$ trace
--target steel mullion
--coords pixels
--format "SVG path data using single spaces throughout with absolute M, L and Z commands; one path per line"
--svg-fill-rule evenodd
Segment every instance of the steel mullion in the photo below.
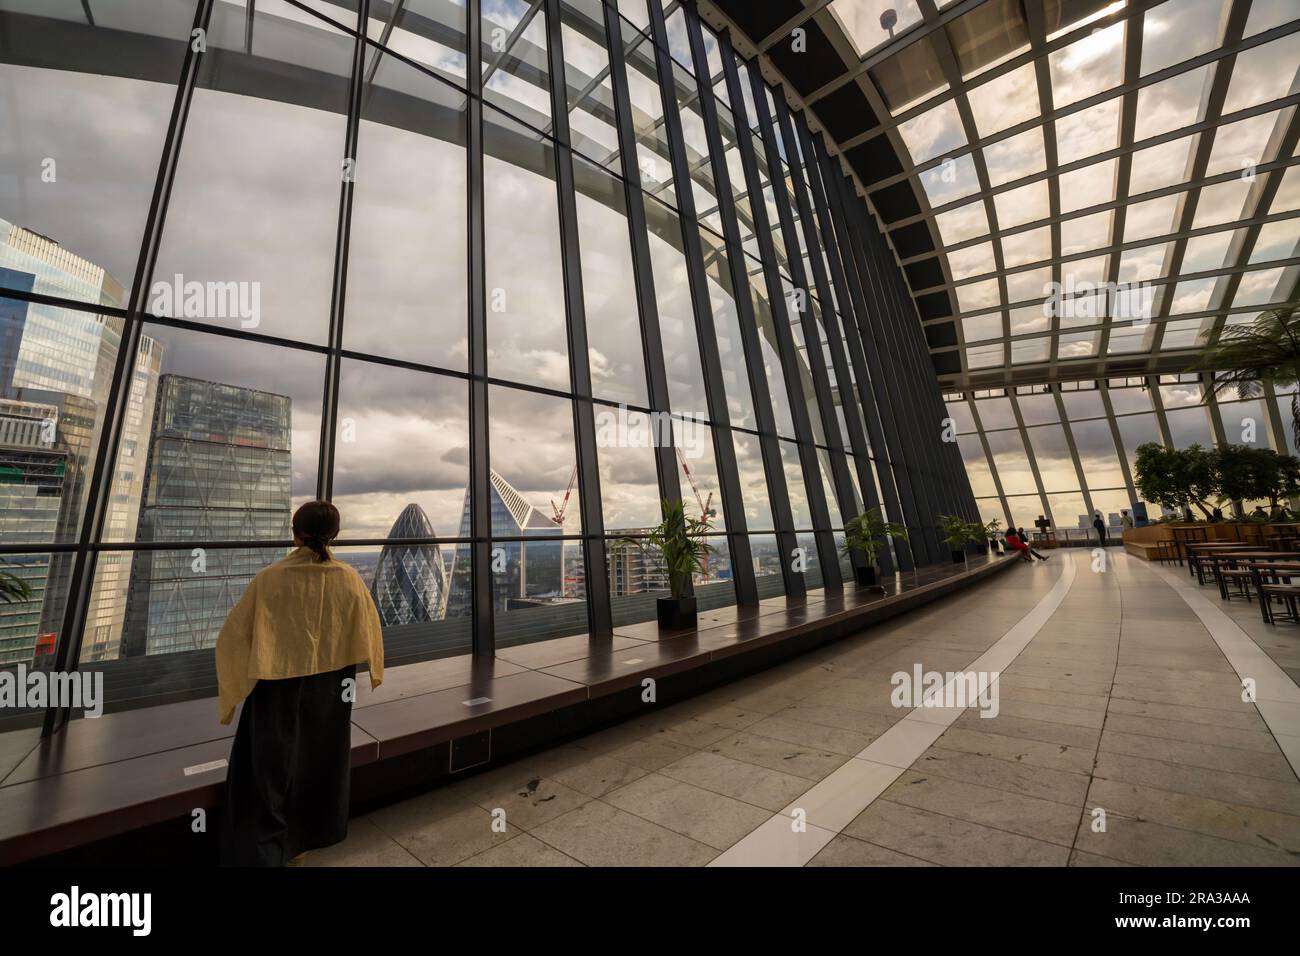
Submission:
M 795 310 L 804 336 L 806 365 L 812 380 L 824 434 L 829 438 L 822 399 L 829 401 L 829 390 L 819 356 L 821 341 L 807 301 L 810 292 L 799 252 L 799 240 L 786 192 L 783 162 L 777 144 L 778 129 L 769 109 L 766 83 L 757 68 L 748 70 L 756 112 L 756 129 L 763 145 L 778 222 L 768 224 L 769 229 L 782 235 L 791 286 L 804 297 L 804 309 L 792 310 L 781 286 L 781 310 L 785 318 L 776 320 L 776 332 L 792 407 L 792 416 L 808 505 L 825 587 L 841 587 L 842 582 L 816 442 L 800 367 L 799 350 L 793 334 Z M 817 386 L 817 370 L 822 372 L 824 391 Z M 757 203 L 765 206 L 766 198 L 757 192 Z
M 555 140 L 556 182 L 563 273 L 575 450 L 578 472 L 579 506 L 582 522 L 582 542 L 589 635 L 600 637 L 612 635 L 613 627 L 594 413 L 588 353 L 588 341 L 574 175 L 574 164 L 568 119 L 567 83 L 562 41 L 562 20 L 560 0 L 544 0 L 551 96 Z
M 116 356 L 84 509 L 81 518 L 77 547 L 70 571 L 63 623 L 50 669 L 59 673 L 78 669 L 80 654 L 93 583 L 97 554 L 90 546 L 102 536 L 116 468 L 117 453 L 129 403 L 130 387 L 144 321 L 144 306 L 148 286 L 156 261 L 185 127 L 193 96 L 202 55 L 187 43 L 159 165 Z M 63 731 L 70 718 L 71 708 L 65 705 L 45 710 L 41 736 L 47 737 Z M 193 29 L 207 31 L 215 0 L 198 0 Z
M 906 514 L 911 513 L 910 526 L 915 529 L 917 540 L 909 539 L 909 547 L 918 563 L 928 563 L 930 554 L 928 537 L 919 533 L 930 529 L 924 514 L 926 502 L 918 492 L 919 476 L 898 427 L 899 422 L 908 425 L 910 421 L 909 411 L 892 362 L 882 362 L 881 358 L 892 358 L 889 342 L 889 331 L 892 323 L 891 306 L 876 256 L 876 251 L 870 242 L 873 225 L 866 210 L 860 206 L 850 210 L 850 215 L 857 228 L 852 234 L 852 247 L 865 288 L 870 287 L 876 307 L 873 318 L 862 331 L 864 336 L 869 336 L 875 349 L 867 349 L 868 362 L 872 363 L 873 381 L 877 381 L 892 415 L 885 419 L 887 434 L 892 436 L 889 458 Z
M 837 370 L 842 400 L 846 387 L 852 401 L 846 404 L 846 416 L 855 450 L 854 462 L 862 489 L 864 506 L 869 509 L 880 506 L 871 472 L 871 442 L 883 447 L 879 423 L 874 420 L 875 411 L 874 401 L 863 396 L 867 376 L 859 338 L 849 332 L 858 327 L 858 297 L 850 293 L 834 217 L 840 214 L 831 212 L 831 198 L 825 188 L 822 165 L 825 150 L 819 139 L 814 139 L 801 117 L 798 127 L 804 146 L 808 173 L 814 188 L 812 193 L 822 233 L 835 294 L 833 298 L 838 301 L 840 330 L 843 336 L 842 342 L 852 373 L 841 376 Z M 873 404 L 870 412 L 865 406 L 868 400 Z
M 853 237 L 855 230 L 848 220 L 847 203 L 859 201 L 856 196 L 845 196 L 842 184 L 842 174 L 835 160 L 826 153 L 820 141 L 814 141 L 817 160 L 823 171 L 822 180 L 831 212 L 829 226 L 835 231 L 840 270 L 847 284 L 853 309 L 847 317 L 853 321 L 853 329 L 846 328 L 849 354 L 856 371 L 856 386 L 874 456 L 867 463 L 875 462 L 873 475 L 879 482 L 885 508 L 891 519 L 907 523 L 889 455 L 889 439 L 886 431 L 889 406 L 883 397 L 874 361 L 868 357 L 866 326 L 872 321 L 867 304 L 867 287 L 858 269 Z M 895 549 L 900 571 L 913 570 L 914 564 L 910 547 L 904 548 L 896 540 Z
M 655 412 L 668 413 L 671 408 L 650 256 L 644 197 L 640 186 L 641 175 L 637 160 L 637 141 L 633 128 L 620 16 L 612 5 L 604 4 L 611 83 L 619 145 L 619 158 L 625 192 L 626 210 L 648 391 L 648 403 Z M 655 442 L 654 451 L 661 498 L 673 501 L 681 500 L 681 486 L 674 449 Z
M 755 191 L 755 184 L 761 181 L 738 70 L 735 54 L 727 34 L 720 34 L 719 45 L 732 113 L 735 120 L 737 146 L 745 176 L 762 269 L 782 371 L 782 381 L 785 385 L 797 436 L 808 434 L 806 407 L 796 400 L 790 386 L 792 374 L 798 375 L 790 364 L 793 347 L 788 326 L 784 326 L 784 293 L 776 263 L 776 254 L 761 188 Z M 793 571 L 790 561 L 799 545 L 788 498 L 779 512 L 773 508 L 773 521 L 780 554 L 782 573 L 787 596 L 804 597 L 807 588 L 803 573 Z M 778 438 L 776 464 L 784 471 Z M 804 428 L 798 426 L 802 408 Z M 802 462 L 802 443 L 796 443 Z M 750 284 L 746 279 L 746 295 Z
M 650 4 L 652 35 L 659 41 L 654 44 L 658 77 L 673 180 L 677 187 L 678 221 L 682 234 L 683 248 L 714 446 L 716 468 L 721 492 L 732 567 L 750 568 L 743 603 L 757 604 L 757 585 L 753 580 L 751 555 L 734 443 L 732 436 L 715 326 L 708 286 L 690 171 L 678 107 L 673 59 L 667 52 L 665 19 L 659 4 Z M 740 582 L 736 580 L 737 600 L 740 604 Z
M 467 7 L 467 154 L 468 326 L 469 412 L 469 455 L 470 561 L 470 601 L 472 612 L 472 655 L 475 661 L 491 661 L 495 656 L 494 607 L 491 568 L 491 494 L 489 432 L 489 397 L 487 347 L 485 218 L 481 0 L 469 0 Z
M 925 401 L 925 380 L 933 378 L 933 372 L 920 369 L 911 359 L 908 329 L 920 326 L 914 314 L 908 315 L 903 303 L 912 301 L 907 295 L 903 277 L 881 236 L 868 234 L 867 239 L 874 249 L 877 267 L 882 273 L 888 305 L 882 327 L 895 357 L 890 369 L 895 379 L 895 388 L 907 399 L 902 406 L 903 413 L 912 423 L 912 432 L 917 438 L 909 456 L 914 465 L 917 476 L 915 487 L 924 506 L 923 514 L 930 516 L 930 522 L 922 525 L 928 533 L 924 540 L 927 549 L 937 558 L 939 542 L 936 515 L 949 511 L 937 490 L 939 468 L 934 459 L 932 448 L 925 435 L 935 436 L 941 416 L 927 426 L 921 416 L 921 409 Z M 901 374 L 910 365 L 910 375 Z
M 790 180 L 821 308 L 821 327 L 810 309 L 803 316 L 805 340 L 809 342 L 809 360 L 827 442 L 827 457 L 842 519 L 847 520 L 857 514 L 861 504 L 856 499 L 841 431 L 835 413 L 835 398 L 824 363 L 828 352 L 836 375 L 836 392 L 843 398 L 841 383 L 850 381 L 843 350 L 833 295 L 825 269 L 818 229 L 819 220 L 815 218 L 799 157 L 807 159 L 784 98 L 775 95 L 776 117 L 788 153 Z M 811 292 L 801 258 L 795 257 L 791 267 L 799 271 L 794 277 L 797 285 L 802 284 L 809 296 Z M 853 409 L 841 401 L 847 431 L 854 420 Z M 852 551 L 849 558 L 853 567 L 863 566 L 865 560 L 860 552 Z M 822 348 L 821 333 L 824 328 L 827 348 Z M 789 207 L 788 196 L 784 196 L 784 206 Z M 782 201 L 778 199 L 778 209 L 782 209 Z M 783 219 L 791 212 L 787 207 Z

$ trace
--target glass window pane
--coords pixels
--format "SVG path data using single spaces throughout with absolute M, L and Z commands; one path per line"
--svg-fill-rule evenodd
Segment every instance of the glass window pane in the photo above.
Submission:
M 122 435 L 119 456 L 119 484 L 105 541 L 222 541 L 248 539 L 288 540 L 291 511 L 297 504 L 315 497 L 324 360 L 320 355 L 199 332 L 150 325 L 144 330 L 161 356 L 144 372 L 141 407 Z
M 459 370 L 467 367 L 468 343 L 465 115 L 465 96 L 392 57 L 371 49 L 366 74 L 371 79 L 363 90 L 355 185 L 353 193 L 343 345 L 350 350 Z
M 683 241 L 679 216 L 671 208 L 651 200 L 646 206 L 650 253 L 671 408 L 674 413 L 708 419 L 708 415 L 698 341 L 685 258 L 682 249 Z
M 344 359 L 340 374 L 332 499 L 341 512 L 341 537 L 369 539 L 402 536 L 397 525 L 414 508 L 432 536 L 452 538 L 458 536 L 468 479 L 468 388 L 461 379 Z
M 0 10 L 6 11 L 5 42 L 0 47 L 0 90 L 4 91 L 4 176 L 0 176 L 0 285 L 14 285 L 2 270 L 13 269 L 26 274 L 18 289 L 120 307 L 132 282 L 185 50 L 195 10 L 193 0 L 159 0 L 151 3 L 121 2 L 95 11 L 95 25 L 89 25 L 82 5 L 34 3 L 0 0 Z M 149 80 L 78 71 L 78 61 L 108 63 L 132 59 L 142 43 L 148 45 L 154 56 L 141 72 Z M 53 48 L 61 43 L 63 59 L 44 67 L 25 65 L 30 50 Z M 10 224 L 26 231 L 23 243 L 5 235 Z M 67 263 L 55 262 L 53 253 L 67 257 Z
M 578 158 L 575 163 L 576 201 L 590 372 L 594 397 L 643 406 L 647 404 L 646 375 L 623 183 Z
M 562 42 L 565 65 L 566 101 L 568 107 L 571 141 L 574 148 L 604 167 L 613 168 L 619 155 L 607 42 L 601 0 L 564 0 L 561 4 Z
M 659 439 L 650 415 L 624 408 L 617 409 L 598 405 L 595 410 L 596 440 L 600 474 L 603 523 L 606 533 L 610 535 L 656 526 L 661 521 L 661 507 L 654 448 Z
M 495 0 L 482 6 L 482 78 L 485 100 L 503 109 L 536 128 L 544 128 L 550 118 L 550 92 L 545 11 L 542 4 L 521 0 Z
M 774 526 L 759 440 L 757 436 L 741 431 L 733 431 L 732 436 L 736 455 L 747 528 L 750 532 L 773 530 Z
M 553 145 L 494 111 L 484 110 L 484 210 L 488 361 L 489 376 L 568 390 L 570 385 Z
M 256 5 L 251 56 L 244 52 L 244 10 L 225 3 L 216 5 L 208 45 L 221 53 L 202 57 L 150 292 L 149 312 L 321 344 L 328 332 L 354 40 L 281 1 Z M 260 65 L 269 58 L 274 69 Z

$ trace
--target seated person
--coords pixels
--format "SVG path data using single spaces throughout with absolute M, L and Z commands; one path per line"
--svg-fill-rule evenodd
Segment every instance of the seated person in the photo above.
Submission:
M 1033 561 L 1028 545 L 1023 542 L 1014 530 L 1008 530 L 1004 535 L 1007 546 L 1019 553 L 1022 560 L 1032 563 Z

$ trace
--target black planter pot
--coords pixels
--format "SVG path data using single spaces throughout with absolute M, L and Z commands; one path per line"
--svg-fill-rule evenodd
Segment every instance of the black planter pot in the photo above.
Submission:
M 957 564 L 963 563 L 965 559 L 965 553 L 962 551 L 954 550 L 951 552 L 953 563 Z
M 697 625 L 697 599 L 693 596 L 678 598 L 666 597 L 657 599 L 657 618 L 660 629 L 677 630 L 693 628 Z
M 859 586 L 870 587 L 877 586 L 878 582 L 877 577 L 877 569 L 872 565 L 871 567 L 855 567 L 855 576 L 856 582 Z

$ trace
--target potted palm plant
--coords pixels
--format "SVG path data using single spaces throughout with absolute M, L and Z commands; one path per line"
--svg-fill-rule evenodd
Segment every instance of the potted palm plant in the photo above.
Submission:
M 856 552 L 862 555 L 865 564 L 855 567 L 855 577 L 858 585 L 869 587 L 877 586 L 877 557 L 885 545 L 884 536 L 888 535 L 907 540 L 907 531 L 904 525 L 884 520 L 879 507 L 875 507 L 850 519 L 844 526 L 845 542 L 841 549 L 842 554 L 849 556 Z
M 708 555 L 715 549 L 703 539 L 711 527 L 707 517 L 692 517 L 686 513 L 684 501 L 662 501 L 663 520 L 643 538 L 622 540 L 657 555 L 668 577 L 670 596 L 657 598 L 657 619 L 661 629 L 677 630 L 695 627 L 697 620 L 697 600 L 691 589 L 694 574 L 705 570 Z
M 1252 322 L 1236 325 L 1225 325 L 1218 333 L 1217 339 L 1205 347 L 1189 371 L 1215 371 L 1213 390 L 1204 397 L 1207 402 L 1211 394 L 1217 397 L 1232 389 L 1242 400 L 1257 398 L 1263 393 L 1263 382 L 1286 388 L 1300 383 L 1300 311 L 1292 305 L 1261 311 Z M 1300 389 L 1291 394 L 1292 435 L 1300 444 Z
M 987 553 L 997 539 L 997 535 L 1000 529 L 1000 519 L 993 519 L 986 523 L 974 522 L 970 525 L 972 538 L 983 553 Z
M 950 547 L 953 563 L 963 563 L 965 559 L 965 545 L 971 537 L 971 524 L 959 516 L 949 515 L 938 515 L 938 524 L 942 537 L 943 542 Z

